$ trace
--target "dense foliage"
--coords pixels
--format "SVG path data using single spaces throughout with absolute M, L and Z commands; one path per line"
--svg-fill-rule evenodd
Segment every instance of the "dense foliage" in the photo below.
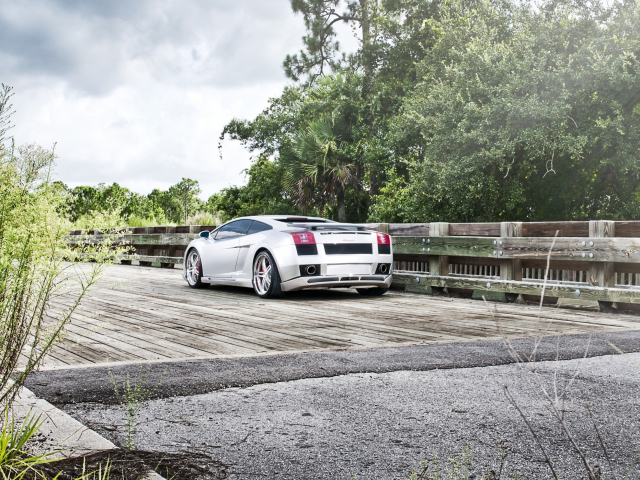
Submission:
M 394 189 L 389 195 L 398 195 L 400 218 L 413 219 L 428 217 L 439 220 L 480 221 L 517 219 L 542 220 L 567 220 L 597 218 L 639 218 L 638 198 L 640 183 L 640 76 L 637 71 L 640 51 L 640 25 L 635 4 L 606 10 L 596 6 L 550 4 L 537 11 L 510 3 L 482 2 L 471 7 L 456 1 L 441 7 L 441 20 L 425 24 L 438 39 L 419 65 L 422 80 L 407 98 L 394 129 L 395 142 L 404 143 L 418 136 L 422 139 L 415 146 L 420 155 L 405 158 L 412 166 L 406 191 Z
M 560 1 L 532 4 L 507 0 L 483 1 L 361 0 L 344 4 L 335 0 L 291 0 L 294 11 L 301 13 L 308 31 L 301 54 L 285 58 L 285 72 L 299 84 L 286 88 L 281 96 L 270 100 L 268 108 L 253 120 L 232 120 L 221 134 L 240 141 L 263 160 L 272 157 L 274 176 L 260 181 L 273 184 L 281 177 L 286 194 L 274 198 L 292 199 L 298 208 L 342 219 L 339 206 L 343 189 L 347 220 L 428 221 L 566 220 L 597 218 L 640 218 L 638 203 L 640 192 L 640 78 L 637 71 L 640 52 L 640 9 L 637 1 L 615 2 L 608 8 L 596 2 Z M 339 21 L 349 21 L 360 31 L 360 49 L 350 57 L 340 56 L 333 26 Z M 322 135 L 318 126 L 330 117 L 338 127 Z M 313 161 L 302 145 L 304 139 L 318 147 Z M 244 200 L 236 195 L 234 211 L 243 211 Z M 339 164 L 343 183 L 330 175 Z
M 223 189 L 220 193 L 212 195 L 209 199 L 206 207 L 208 211 L 216 213 L 223 222 L 239 216 L 276 214 L 296 214 L 300 213 L 291 199 L 284 190 L 282 182 L 284 171 L 280 164 L 261 157 L 254 162 L 245 172 L 248 179 L 246 186 L 236 186 Z
M 168 190 L 139 195 L 115 184 L 69 189 L 68 215 L 79 225 L 99 212 L 110 212 L 130 225 L 151 225 L 163 223 L 215 223 L 245 214 L 314 214 L 345 221 L 463 221 L 621 219 L 640 219 L 640 78 L 637 71 L 640 52 L 640 3 L 636 0 L 622 0 L 604 6 L 597 1 L 565 0 L 530 3 L 511 0 L 291 0 L 292 10 L 301 15 L 307 30 L 301 51 L 284 59 L 284 72 L 294 81 L 253 120 L 233 119 L 224 127 L 220 137 L 240 141 L 256 160 L 246 173 L 246 185 L 226 188 L 204 201 L 198 198 L 198 182 L 186 178 Z M 361 40 L 354 54 L 342 55 L 334 26 L 347 21 Z
M 166 190 L 155 189 L 147 195 L 141 195 L 115 183 L 109 186 L 102 184 L 95 187 L 91 186 L 80 186 L 70 189 L 61 182 L 54 182 L 57 189 L 67 195 L 67 201 L 62 208 L 71 221 L 82 228 L 90 224 L 95 216 L 101 214 L 114 217 L 114 226 L 139 226 L 158 225 L 172 223 L 187 223 L 191 220 L 201 221 L 202 213 L 207 211 L 206 205 L 198 196 L 200 189 L 197 181 L 183 178 L 180 182 Z M 211 221 L 212 216 L 210 215 L 207 221 Z

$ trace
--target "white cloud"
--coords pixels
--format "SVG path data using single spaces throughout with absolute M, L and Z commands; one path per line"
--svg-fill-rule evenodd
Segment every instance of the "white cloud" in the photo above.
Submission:
M 71 186 L 115 182 L 145 194 L 155 188 L 166 188 L 184 177 L 199 179 L 205 197 L 227 186 L 245 182 L 241 171 L 250 165 L 250 154 L 236 142 L 224 141 L 223 160 L 219 159 L 217 146 L 220 130 L 233 117 L 252 118 L 266 107 L 268 98 L 279 95 L 286 82 L 281 66 L 285 54 L 299 51 L 304 32 L 302 19 L 291 14 L 289 0 L 124 0 L 102 1 L 68 0 L 0 0 L 0 82 L 14 86 L 15 127 L 12 132 L 18 143 L 35 142 L 47 147 L 57 142 L 58 178 Z M 354 40 L 345 38 L 348 47 Z

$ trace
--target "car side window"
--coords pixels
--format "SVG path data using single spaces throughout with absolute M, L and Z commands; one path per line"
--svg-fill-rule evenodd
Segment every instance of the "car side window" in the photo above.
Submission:
M 246 235 L 249 228 L 251 226 L 252 220 L 237 220 L 230 223 L 221 227 L 216 235 L 215 239 L 217 240 L 230 238 L 240 236 Z
M 271 226 L 258 221 L 253 221 L 253 222 L 247 233 L 247 235 L 249 235 L 260 232 L 273 229 L 273 227 Z

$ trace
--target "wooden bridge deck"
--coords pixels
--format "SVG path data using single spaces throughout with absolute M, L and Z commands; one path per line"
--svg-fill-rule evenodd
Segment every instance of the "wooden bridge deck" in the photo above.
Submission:
M 511 338 L 640 329 L 640 317 L 544 307 L 539 320 L 537 307 L 511 304 L 498 304 L 498 323 L 483 302 L 477 301 L 392 292 L 382 297 L 368 298 L 349 291 L 311 291 L 292 293 L 284 299 L 263 301 L 248 289 L 217 287 L 201 290 L 190 289 L 182 279 L 180 270 L 116 265 L 110 269 L 101 288 L 93 291 L 85 303 L 83 312 L 74 317 L 67 339 L 53 350 L 46 362 L 45 368 L 60 368 L 97 363 L 155 361 L 290 352 L 384 347 L 501 338 L 498 324 L 504 333 Z

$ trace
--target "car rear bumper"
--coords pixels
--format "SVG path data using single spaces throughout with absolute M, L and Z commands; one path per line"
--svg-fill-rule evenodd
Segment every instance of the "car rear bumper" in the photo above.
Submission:
M 392 275 L 352 275 L 348 276 L 330 275 L 322 275 L 318 276 L 299 277 L 282 283 L 280 288 L 286 292 L 313 288 L 346 287 L 369 287 L 390 288 L 392 281 Z

